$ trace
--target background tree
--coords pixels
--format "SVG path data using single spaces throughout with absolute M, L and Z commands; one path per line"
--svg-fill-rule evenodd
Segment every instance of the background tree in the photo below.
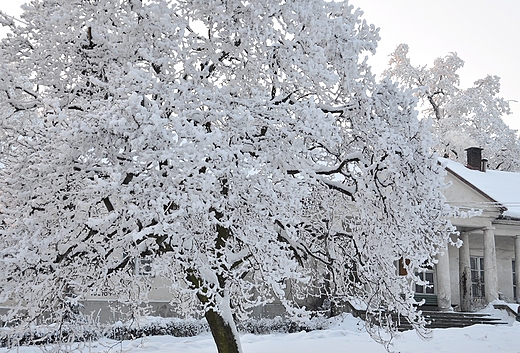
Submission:
M 408 45 L 401 44 L 390 57 L 390 68 L 385 72 L 386 76 L 396 79 L 407 87 L 415 90 L 415 94 L 420 100 L 424 115 L 431 118 L 433 122 L 433 132 L 439 142 L 436 148 L 440 155 L 445 156 L 465 164 L 465 149 L 473 146 L 482 147 L 491 168 L 509 171 L 520 171 L 520 163 L 517 157 L 520 152 L 520 142 L 517 135 L 517 131 L 509 128 L 502 120 L 502 115 L 510 113 L 509 102 L 498 96 L 500 89 L 500 79 L 496 76 L 488 76 L 474 82 L 474 86 L 467 89 L 461 88 L 458 71 L 465 63 L 454 53 L 436 59 L 433 66 L 429 68 L 425 66 L 413 67 L 408 56 Z
M 443 171 L 431 149 L 432 142 L 428 127 L 417 120 L 413 97 L 387 81 L 377 85 L 361 53 L 374 52 L 378 37 L 376 29 L 361 19 L 361 13 L 346 3 L 319 1 L 256 1 L 246 4 L 241 1 L 98 1 L 38 0 L 25 7 L 23 27 L 11 25 L 12 34 L 0 44 L 1 132 L 4 143 L 0 183 L 0 242 L 0 302 L 16 303 L 4 320 L 18 319 L 20 329 L 45 314 L 50 321 L 74 320 L 76 304 L 88 296 L 108 291 L 136 310 L 146 301 L 150 286 L 147 277 L 135 276 L 134 259 L 149 258 L 155 275 L 166 279 L 173 298 L 184 298 L 178 310 L 188 314 L 204 313 L 220 353 L 241 351 L 234 320 L 247 314 L 250 308 L 279 299 L 293 317 L 309 314 L 295 299 L 311 295 L 361 299 L 367 303 L 369 312 L 382 306 L 405 315 L 419 329 L 424 322 L 415 311 L 412 287 L 416 271 L 429 264 L 452 230 L 441 193 Z M 394 263 L 401 258 L 409 259 L 407 276 L 397 276 Z M 288 283 L 296 290 L 296 298 L 285 291 Z

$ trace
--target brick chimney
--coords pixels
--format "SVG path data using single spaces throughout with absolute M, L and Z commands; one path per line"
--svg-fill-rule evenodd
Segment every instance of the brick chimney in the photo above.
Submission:
M 466 167 L 473 170 L 477 170 L 485 172 L 486 170 L 487 159 L 482 160 L 482 151 L 483 149 L 479 147 L 470 147 L 465 150 L 467 154 L 467 163 Z

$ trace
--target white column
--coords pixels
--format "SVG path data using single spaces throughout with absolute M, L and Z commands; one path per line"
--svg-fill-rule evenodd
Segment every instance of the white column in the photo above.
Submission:
M 494 233 L 495 227 L 487 227 L 483 229 L 484 233 L 484 276 L 485 298 L 488 303 L 494 300 L 499 298 L 498 291 L 498 285 L 497 270 L 496 257 L 495 240 Z
M 450 278 L 449 259 L 449 255 L 447 246 L 445 246 L 442 254 L 438 254 L 437 257 L 438 263 L 436 264 L 437 282 L 437 293 L 438 309 L 442 311 L 447 311 L 452 310 L 451 303 L 451 287 Z
M 520 304 L 520 235 L 517 235 L 515 239 L 515 268 L 516 288 L 516 302 Z
M 472 311 L 471 299 L 472 295 L 472 288 L 471 273 L 470 260 L 469 237 L 468 233 L 460 233 L 460 239 L 463 243 L 459 250 L 459 278 L 460 284 L 459 288 L 460 292 L 460 310 L 464 312 Z

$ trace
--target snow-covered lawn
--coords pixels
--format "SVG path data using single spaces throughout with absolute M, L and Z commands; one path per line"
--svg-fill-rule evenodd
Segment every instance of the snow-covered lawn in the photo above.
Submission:
M 385 352 L 385 348 L 372 340 L 364 330 L 361 323 L 350 315 L 343 322 L 339 322 L 327 330 L 286 334 L 277 334 L 261 335 L 245 334 L 241 335 L 242 345 L 244 353 L 263 353 L 268 352 L 301 353 L 329 352 L 338 353 L 346 352 L 381 353 Z M 395 340 L 391 350 L 403 353 L 429 352 L 442 353 L 463 353 L 467 352 L 490 353 L 502 352 L 513 353 L 520 353 L 520 323 L 516 322 L 511 325 L 494 326 L 488 325 L 477 325 L 462 329 L 440 329 L 434 330 L 433 337 L 430 341 L 425 341 L 418 337 L 416 333 L 411 331 L 401 333 Z M 102 340 L 78 347 L 82 352 L 101 353 L 99 352 L 114 353 L 120 352 L 129 353 L 215 353 L 216 351 L 211 335 L 203 334 L 195 337 L 183 338 L 167 336 L 153 336 L 130 341 L 119 342 L 111 340 Z M 23 347 L 11 352 L 30 353 L 42 352 L 40 348 L 33 347 Z M 0 353 L 8 353 L 9 349 L 1 348 Z

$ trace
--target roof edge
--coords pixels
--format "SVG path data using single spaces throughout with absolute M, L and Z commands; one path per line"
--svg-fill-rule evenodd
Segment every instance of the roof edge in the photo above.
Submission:
M 447 166 L 445 166 L 445 169 L 464 183 L 492 202 L 498 205 L 498 209 L 503 213 L 509 209 L 500 202 L 496 200 L 483 191 L 473 184 L 466 179 L 461 176 Z

